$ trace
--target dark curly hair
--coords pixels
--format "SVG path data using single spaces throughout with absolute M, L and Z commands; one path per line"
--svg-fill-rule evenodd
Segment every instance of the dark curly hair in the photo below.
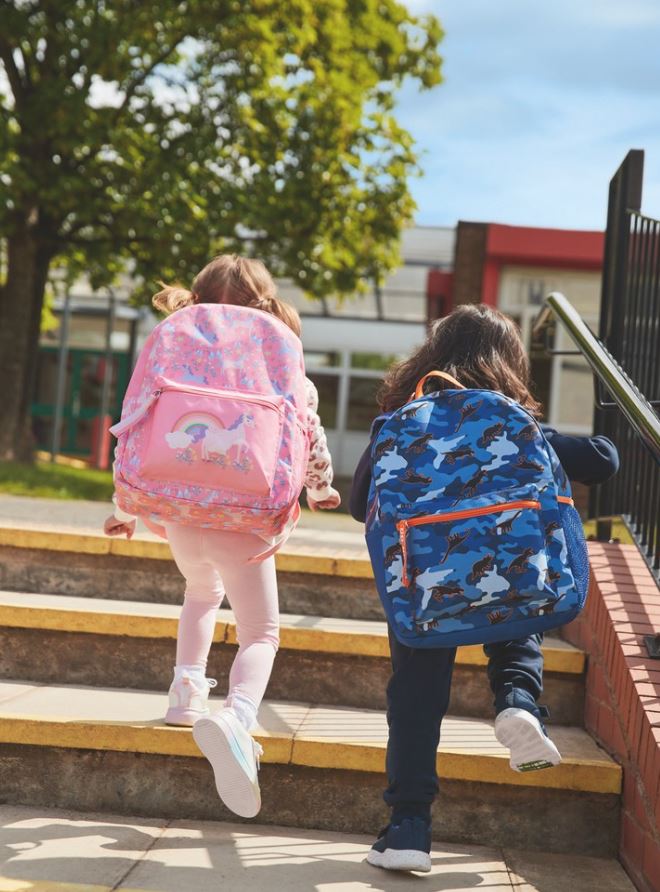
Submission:
M 530 392 L 530 371 L 529 362 L 518 328 L 512 319 L 497 310 L 485 305 L 466 304 L 458 307 L 447 316 L 435 322 L 425 343 L 410 357 L 392 367 L 387 374 L 377 396 L 381 412 L 392 412 L 409 401 L 420 379 L 433 370 L 445 371 L 467 388 L 487 389 L 497 391 L 515 400 L 536 418 L 541 416 L 541 407 Z M 425 383 L 425 393 L 452 386 L 436 377 Z

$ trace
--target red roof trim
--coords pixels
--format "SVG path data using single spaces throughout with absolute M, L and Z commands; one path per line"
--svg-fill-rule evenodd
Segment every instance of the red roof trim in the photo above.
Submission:
M 499 264 L 508 263 L 519 265 L 538 265 L 561 266 L 567 268 L 598 269 L 602 267 L 604 248 L 604 233 L 599 231 L 550 229 L 512 226 L 500 224 L 488 224 L 486 251 L 487 261 L 494 261 Z

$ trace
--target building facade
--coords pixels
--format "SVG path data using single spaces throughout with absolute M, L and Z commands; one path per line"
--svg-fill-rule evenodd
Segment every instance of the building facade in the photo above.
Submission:
M 319 391 L 321 415 L 339 476 L 349 477 L 368 440 L 370 424 L 377 411 L 375 397 L 387 368 L 423 342 L 428 322 L 462 303 L 488 303 L 515 317 L 531 356 L 535 391 L 545 406 L 547 421 L 569 434 L 590 432 L 593 398 L 592 378 L 583 359 L 573 356 L 548 356 L 542 346 L 531 343 L 531 326 L 545 295 L 554 289 L 564 292 L 587 321 L 597 328 L 603 243 L 603 233 L 505 226 L 500 224 L 461 222 L 455 227 L 411 227 L 402 235 L 401 266 L 381 284 L 370 283 L 365 293 L 353 298 L 313 300 L 285 279 L 278 283 L 280 295 L 295 305 L 302 316 L 306 369 Z M 129 306 L 130 282 L 116 288 L 114 303 L 108 293 L 94 294 L 81 282 L 72 293 L 66 362 L 65 412 L 61 450 L 82 457 L 93 455 L 98 433 L 102 389 L 110 377 L 109 414 L 116 419 L 135 354 L 158 319 L 148 310 Z M 56 329 L 42 336 L 33 413 L 39 446 L 50 448 L 57 368 L 61 330 Z M 558 329 L 553 346 L 558 350 L 571 349 L 563 332 Z M 53 310 L 62 318 L 63 302 L 58 300 Z M 114 321 L 107 325 L 113 302 Z M 107 377 L 109 359 L 113 365 Z
M 598 328 L 604 236 L 603 232 L 560 230 L 507 226 L 498 224 L 459 222 L 456 232 L 455 254 L 449 301 L 452 305 L 481 302 L 497 307 L 517 320 L 532 363 L 532 375 L 537 395 L 544 405 L 546 421 L 566 433 L 586 434 L 591 432 L 593 409 L 593 387 L 592 376 L 585 360 L 576 355 L 549 355 L 543 346 L 532 343 L 531 328 L 545 296 L 554 290 L 564 293 L 595 332 Z M 573 346 L 562 327 L 557 327 L 551 346 L 558 351 L 569 351 Z

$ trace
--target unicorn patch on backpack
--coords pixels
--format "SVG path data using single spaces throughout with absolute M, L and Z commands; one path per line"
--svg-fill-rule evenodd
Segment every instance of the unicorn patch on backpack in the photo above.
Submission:
M 176 452 L 176 459 L 188 462 L 201 461 L 216 463 L 224 466 L 229 460 L 229 454 L 233 449 L 235 458 L 235 466 L 247 471 L 250 466 L 249 458 L 243 453 L 249 451 L 246 430 L 255 427 L 255 420 L 252 414 L 241 413 L 228 427 L 224 427 L 216 417 L 192 413 L 178 420 L 171 431 L 165 434 L 167 445 Z

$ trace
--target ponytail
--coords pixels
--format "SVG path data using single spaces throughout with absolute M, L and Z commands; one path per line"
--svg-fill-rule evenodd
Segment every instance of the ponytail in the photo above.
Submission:
M 276 297 L 266 297 L 253 304 L 254 308 L 264 311 L 273 315 L 285 324 L 299 337 L 301 336 L 301 322 L 300 317 L 296 309 L 292 305 L 285 302 Z
M 168 315 L 180 309 L 194 304 L 198 302 L 197 297 L 195 293 L 179 285 L 170 286 L 161 281 L 162 290 L 155 294 L 152 298 L 152 305 L 158 310 L 166 315 Z

